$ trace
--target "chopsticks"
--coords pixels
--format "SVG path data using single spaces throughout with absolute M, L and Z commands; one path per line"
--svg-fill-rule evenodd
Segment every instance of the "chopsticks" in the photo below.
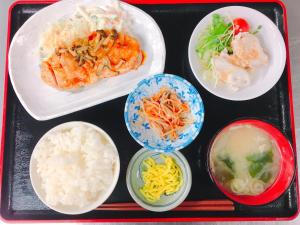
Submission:
M 234 211 L 235 209 L 233 202 L 229 200 L 200 200 L 196 201 L 186 201 L 171 211 Z M 143 208 L 136 203 L 105 203 L 107 204 L 103 204 L 95 210 L 108 211 L 143 211 L 147 210 Z

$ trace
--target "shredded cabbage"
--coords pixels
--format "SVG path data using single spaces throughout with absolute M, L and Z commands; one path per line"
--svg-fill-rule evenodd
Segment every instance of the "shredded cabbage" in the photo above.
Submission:
M 95 7 L 78 6 L 76 12 L 70 17 L 66 18 L 62 18 L 48 27 L 42 35 L 40 45 L 40 55 L 42 59 L 47 58 L 53 54 L 56 48 L 61 47 L 70 47 L 71 43 L 76 39 L 81 38 L 85 38 L 91 33 L 97 30 L 106 29 L 115 29 L 120 32 L 130 32 L 130 26 L 131 22 L 126 12 L 120 7 L 120 3 L 116 0 L 112 0 L 110 4 L 103 7 L 93 6 Z

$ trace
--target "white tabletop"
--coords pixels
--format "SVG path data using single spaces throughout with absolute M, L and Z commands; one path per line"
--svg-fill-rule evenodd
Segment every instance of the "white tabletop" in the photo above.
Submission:
M 293 89 L 294 105 L 295 117 L 296 135 L 296 139 L 298 143 L 297 149 L 298 161 L 300 158 L 300 25 L 299 27 L 300 19 L 300 0 L 283 0 L 287 7 L 288 15 L 289 39 L 289 44 L 291 60 L 292 68 L 292 81 Z M 7 21 L 7 14 L 9 6 L 16 0 L 1 0 L 0 9 L 0 72 L 4 75 L 5 69 L 5 61 L 6 43 Z M 245 224 L 260 225 L 264 224 L 273 225 L 285 224 L 290 225 L 300 225 L 300 216 L 294 220 L 287 222 L 286 221 L 280 222 L 237 222 L 234 224 L 240 224 L 247 225 Z M 0 76 L 0 111 L 2 111 L 3 87 L 3 78 L 4 76 Z M 220 223 L 219 222 L 204 223 L 206 224 L 213 225 L 219 224 L 226 225 L 230 225 L 234 223 L 230 222 Z M 188 223 L 172 223 L 173 225 L 178 224 L 182 225 Z M 105 223 L 106 225 L 117 224 L 115 223 Z M 0 128 L 2 123 L 0 119 Z M 194 224 L 202 224 L 200 223 L 191 223 Z M 160 224 L 158 223 L 150 223 L 153 224 Z

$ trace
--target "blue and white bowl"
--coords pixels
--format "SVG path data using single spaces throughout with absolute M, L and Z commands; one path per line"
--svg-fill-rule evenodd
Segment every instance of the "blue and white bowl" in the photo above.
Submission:
M 151 150 L 156 150 L 166 152 L 170 152 L 184 148 L 194 140 L 199 133 L 202 127 L 204 119 L 204 109 L 203 102 L 197 90 L 193 85 L 181 77 L 169 74 L 159 74 L 143 80 L 139 83 L 137 88 L 132 92 L 129 95 L 126 102 L 124 114 L 126 125 L 132 137 L 145 148 Z M 179 138 L 176 140 L 164 139 L 160 137 L 156 133 L 150 126 L 148 122 L 144 118 L 140 116 L 140 105 L 143 98 L 152 96 L 159 91 L 163 87 L 167 87 L 176 92 L 177 94 L 183 101 L 188 103 L 194 120 L 194 123 L 188 126 L 179 134 Z

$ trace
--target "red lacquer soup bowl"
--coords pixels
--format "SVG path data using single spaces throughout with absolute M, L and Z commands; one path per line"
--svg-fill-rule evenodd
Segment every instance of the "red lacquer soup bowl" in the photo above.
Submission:
M 249 205 L 263 205 L 271 202 L 275 200 L 281 196 L 288 188 L 292 181 L 294 177 L 295 169 L 295 158 L 293 149 L 290 143 L 287 139 L 278 129 L 271 125 L 265 122 L 258 120 L 254 120 L 241 120 L 231 123 L 218 132 L 211 142 L 208 153 L 208 165 L 209 173 L 211 177 L 214 182 L 223 193 L 232 200 L 242 204 Z M 272 185 L 268 187 L 265 191 L 260 194 L 256 195 L 241 195 L 235 194 L 229 191 L 222 186 L 214 176 L 213 172 L 212 172 L 210 156 L 211 149 L 215 141 L 223 132 L 230 128 L 242 125 L 248 125 L 256 127 L 261 129 L 267 133 L 276 142 L 279 155 L 279 170 L 277 176 L 274 181 Z

